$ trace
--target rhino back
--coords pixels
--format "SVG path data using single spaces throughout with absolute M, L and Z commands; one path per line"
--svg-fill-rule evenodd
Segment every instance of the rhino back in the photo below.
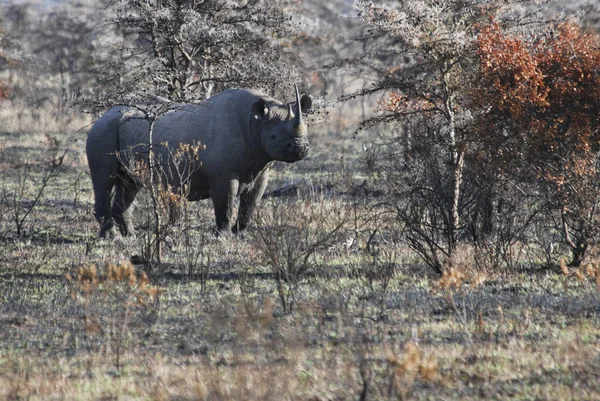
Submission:
M 156 120 L 152 141 L 156 144 L 166 143 L 172 151 L 178 148 L 181 143 L 191 143 L 200 142 L 207 147 L 201 155 L 203 173 L 208 176 L 242 173 L 254 157 L 252 153 L 260 139 L 255 137 L 259 132 L 251 132 L 249 125 L 252 106 L 261 96 L 258 92 L 236 89 L 231 89 L 222 92 L 202 103 L 177 105 Z M 121 125 L 119 131 L 121 150 L 148 143 L 149 125 L 148 121 L 140 117 L 140 113 L 130 110 L 123 113 Z

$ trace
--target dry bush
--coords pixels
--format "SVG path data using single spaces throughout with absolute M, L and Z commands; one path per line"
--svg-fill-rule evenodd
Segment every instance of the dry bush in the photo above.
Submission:
M 133 317 L 143 317 L 147 324 L 158 311 L 160 291 L 158 287 L 152 286 L 145 272 L 138 274 L 130 262 L 126 261 L 117 265 L 110 263 L 100 273 L 96 265 L 82 266 L 77 269 L 73 275 L 67 274 L 71 299 L 83 308 L 84 333 L 91 345 L 99 342 L 108 344 L 114 355 L 114 366 L 118 373 L 122 366 L 121 361 L 123 351 L 136 339 L 132 337 L 130 323 Z
M 380 243 L 381 239 L 376 241 L 377 233 L 376 229 L 366 242 L 364 247 L 359 249 L 356 253 L 352 254 L 349 263 L 352 274 L 356 276 L 361 286 L 361 290 L 364 291 L 363 297 L 372 301 L 377 305 L 377 315 L 376 319 L 380 321 L 386 318 L 387 303 L 390 287 L 398 269 L 400 259 L 403 252 L 397 240 L 393 239 L 385 243 Z
M 2 199 L 0 200 L 8 211 L 9 218 L 13 222 L 16 235 L 21 238 L 29 234 L 32 229 L 27 230 L 26 223 L 29 223 L 33 214 L 42 201 L 44 194 L 51 185 L 55 183 L 65 167 L 70 163 L 67 159 L 68 151 L 58 139 L 46 134 L 44 154 L 36 162 L 25 161 L 13 167 L 18 175 L 16 181 L 11 183 L 3 183 L 1 190 Z M 41 169 L 41 173 L 36 172 Z
M 192 143 L 181 143 L 177 149 L 171 149 L 162 144 L 155 149 L 151 149 L 144 155 L 141 151 L 135 155 L 123 154 L 119 155 L 122 165 L 138 187 L 147 190 L 150 196 L 148 200 L 141 197 L 143 214 L 143 226 L 148 227 L 139 238 L 143 263 L 151 264 L 155 259 L 160 265 L 162 253 L 162 243 L 171 242 L 170 236 L 179 234 L 185 246 L 186 267 L 190 276 L 201 261 L 201 255 L 196 252 L 198 248 L 194 242 L 191 229 L 190 203 L 187 198 L 189 194 L 191 176 L 201 167 L 200 154 L 207 147 L 199 142 Z M 149 154 L 153 155 L 150 163 Z M 129 162 L 125 160 L 131 158 Z
M 570 269 L 564 258 L 560 260 L 560 269 L 563 276 L 575 279 L 583 285 L 593 290 L 600 290 L 600 262 L 596 261 L 586 261 L 576 268 Z
M 487 277 L 486 272 L 474 267 L 473 256 L 464 257 L 470 253 L 464 251 L 468 248 L 461 245 L 462 251 L 457 252 L 453 255 L 453 259 L 444 267 L 442 274 L 439 280 L 433 284 L 431 289 L 432 293 L 437 293 L 441 294 L 445 309 L 451 312 L 462 329 L 467 341 L 473 345 L 472 329 L 479 326 L 472 324 L 476 318 L 481 319 L 480 314 L 476 316 L 478 308 L 474 300 L 474 292 L 485 283 Z M 463 263 L 466 259 L 467 263 Z
M 395 399 L 402 400 L 411 399 L 419 385 L 426 382 L 433 384 L 439 384 L 443 381 L 435 355 L 425 351 L 415 341 L 409 341 L 400 347 L 396 344 L 380 349 L 368 350 L 359 360 L 358 366 L 361 385 L 360 400 L 383 399 Z
M 437 361 L 434 355 L 426 355 L 415 342 L 410 342 L 405 345 L 402 356 L 391 353 L 387 356 L 387 361 L 393 370 L 392 378 L 395 391 L 399 395 L 401 399 L 406 399 L 410 393 L 409 391 L 414 384 L 416 380 L 421 380 L 433 382 L 440 380 L 440 374 L 438 368 Z
M 317 256 L 319 252 L 327 250 L 342 242 L 344 238 L 344 230 L 350 218 L 342 201 L 326 198 L 322 193 L 302 199 L 285 200 L 281 202 L 272 202 L 264 206 L 260 214 L 257 218 L 257 228 L 251 233 L 250 238 L 251 243 L 269 266 L 276 280 L 279 299 L 285 312 L 292 312 L 295 300 L 295 293 L 301 281 L 307 276 L 315 272 L 315 268 L 318 264 Z

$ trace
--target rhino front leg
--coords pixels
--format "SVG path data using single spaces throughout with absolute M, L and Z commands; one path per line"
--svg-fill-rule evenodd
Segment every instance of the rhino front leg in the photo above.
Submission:
M 238 219 L 233 228 L 233 232 L 236 233 L 240 232 L 246 229 L 263 195 L 267 185 L 269 173 L 266 169 L 257 177 L 252 189 L 241 194 L 240 198 L 240 202 L 238 215 Z
M 239 186 L 238 180 L 229 178 L 220 180 L 216 179 L 214 183 L 211 183 L 211 198 L 213 202 L 215 213 L 217 229 L 220 234 L 229 234 L 231 231 L 231 220 Z

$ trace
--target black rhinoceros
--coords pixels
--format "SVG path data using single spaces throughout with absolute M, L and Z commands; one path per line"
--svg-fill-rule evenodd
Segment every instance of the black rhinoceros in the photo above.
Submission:
M 300 96 L 296 87 L 295 102 L 284 104 L 257 91 L 237 89 L 228 89 L 198 104 L 182 104 L 171 106 L 170 110 L 156 119 L 153 130 L 153 151 L 156 155 L 157 164 L 170 165 L 166 161 L 181 144 L 204 144 L 206 149 L 200 153 L 201 165 L 192 171 L 163 174 L 168 184 L 178 189 L 177 175 L 190 173 L 188 200 L 213 199 L 218 232 L 230 232 L 232 228 L 231 216 L 236 197 L 240 196 L 238 218 L 233 227 L 233 233 L 245 229 L 257 204 L 261 198 L 267 184 L 269 168 L 273 161 L 295 162 L 304 158 L 308 152 L 307 129 L 301 114 L 311 107 L 312 101 L 308 95 Z M 139 109 L 120 106 L 109 110 L 93 125 L 88 135 L 86 150 L 95 198 L 94 214 L 101 226 L 100 237 L 116 234 L 115 223 L 123 235 L 134 234 L 131 212 L 131 206 L 140 187 L 136 179 L 130 173 L 130 166 L 137 160 L 147 160 L 150 122 Z

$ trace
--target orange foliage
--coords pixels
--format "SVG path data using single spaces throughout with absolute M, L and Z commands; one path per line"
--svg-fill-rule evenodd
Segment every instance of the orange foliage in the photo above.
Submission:
M 575 177 L 581 177 L 595 171 L 592 167 L 594 152 L 598 150 L 600 121 L 600 39 L 597 34 L 585 33 L 574 23 L 562 23 L 551 34 L 537 40 L 532 40 L 507 34 L 495 22 L 481 30 L 477 40 L 477 49 L 483 80 L 477 99 L 492 110 L 484 117 L 494 124 L 511 127 L 511 132 L 502 139 L 493 138 L 495 151 L 508 159 L 525 158 L 536 169 L 537 178 L 545 179 L 561 187 Z M 498 130 L 490 127 L 483 132 L 498 134 Z
M 504 33 L 497 24 L 494 23 L 484 28 L 478 38 L 477 44 L 478 46 L 477 53 L 480 58 L 481 65 L 484 77 L 488 79 L 499 96 L 495 99 L 495 105 L 500 110 L 508 111 L 514 118 L 527 118 L 531 107 L 542 108 L 549 105 L 546 99 L 549 90 L 544 83 L 544 75 L 539 67 L 536 55 L 523 39 L 509 36 Z
M 7 82 L 4 82 L 0 81 L 0 101 L 5 100 L 10 96 L 11 92 L 11 90 Z
M 600 232 L 600 216 L 598 212 L 600 193 L 600 167 L 596 156 L 600 149 L 600 37 L 593 33 L 586 33 L 574 23 L 566 22 L 535 40 L 505 33 L 496 22 L 481 30 L 476 43 L 477 52 L 480 62 L 481 79 L 478 89 L 474 92 L 472 102 L 480 111 L 479 129 L 481 142 L 492 165 L 509 174 L 517 174 L 523 179 L 541 184 L 553 205 L 560 211 L 563 221 L 563 234 L 575 254 L 573 263 L 579 263 L 588 241 Z
M 408 96 L 398 92 L 393 92 L 378 102 L 378 110 L 381 111 L 391 112 L 401 114 L 407 114 L 430 111 L 435 109 L 433 105 L 423 98 L 416 98 Z

